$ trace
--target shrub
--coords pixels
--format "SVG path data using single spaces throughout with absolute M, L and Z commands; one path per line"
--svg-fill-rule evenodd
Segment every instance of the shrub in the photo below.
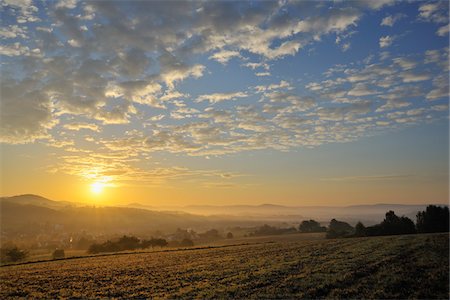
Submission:
M 366 229 L 364 225 L 362 224 L 364 223 L 358 222 L 355 227 L 355 234 L 353 234 L 357 237 L 362 237 L 366 235 Z
M 21 250 L 15 246 L 13 247 L 1 249 L 1 258 L 2 262 L 17 262 L 23 260 L 28 256 L 28 252 L 24 250 Z
M 307 220 L 305 220 L 300 224 L 299 229 L 302 232 L 324 232 L 326 231 L 326 227 L 321 226 L 319 225 L 321 224 L 314 220 L 305 221 Z
M 327 233 L 326 237 L 329 238 L 347 237 L 352 235 L 354 231 L 354 228 L 349 224 L 345 222 L 339 221 L 333 218 L 330 222 Z
M 65 258 L 65 253 L 63 249 L 57 249 L 53 252 L 52 257 L 54 259 L 61 259 Z
M 275 235 L 280 235 L 284 234 L 293 233 L 297 232 L 295 228 L 291 227 L 292 228 L 279 228 L 275 227 L 265 224 L 257 229 L 255 232 L 250 234 L 250 236 L 256 236 Z
M 394 211 L 388 211 L 385 216 L 385 219 L 379 224 L 365 228 L 365 234 L 368 236 L 396 235 L 403 234 L 412 234 L 416 232 L 415 226 L 412 220 L 404 216 L 400 217 L 395 215 Z

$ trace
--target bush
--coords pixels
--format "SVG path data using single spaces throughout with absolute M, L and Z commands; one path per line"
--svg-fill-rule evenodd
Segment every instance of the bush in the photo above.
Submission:
M 385 219 L 379 224 L 365 228 L 365 234 L 368 236 L 375 236 L 392 235 L 407 234 L 411 234 L 416 233 L 415 225 L 412 220 L 404 216 L 400 217 L 395 215 L 394 211 L 388 211 L 385 216 Z
M 164 239 L 156 239 L 152 238 L 149 240 L 142 240 L 141 244 L 141 248 L 156 247 L 156 246 L 163 247 L 167 246 L 168 244 L 166 240 Z
M 257 229 L 256 231 L 250 234 L 250 236 L 256 236 L 275 235 L 280 235 L 284 234 L 293 233 L 297 232 L 295 228 L 291 227 L 292 228 L 279 228 L 275 227 L 265 224 Z
M 233 234 L 234 233 L 228 232 L 226 236 L 227 239 L 232 239 L 234 237 Z
M 395 215 L 394 211 L 388 211 L 385 216 L 384 220 L 381 224 L 381 231 L 382 235 L 388 235 L 407 234 L 411 234 L 416 232 L 414 222 L 408 218 L 403 216 L 399 217 Z
M 315 232 L 324 232 L 326 231 L 326 227 L 321 226 L 319 225 L 321 224 L 314 220 L 305 221 L 307 220 L 305 220 L 300 224 L 299 229 L 302 232 L 310 232 L 308 233 Z
M 1 249 L 1 261 L 4 262 L 17 262 L 23 260 L 28 256 L 28 252 L 24 250 L 21 250 L 15 246 L 13 247 Z
M 347 237 L 351 236 L 354 232 L 354 228 L 349 224 L 345 222 L 339 221 L 333 218 L 330 222 L 327 233 L 326 237 L 329 238 Z
M 131 236 L 122 236 L 118 241 L 114 242 L 109 240 L 101 244 L 94 243 L 89 247 L 88 252 L 93 254 L 105 252 L 113 252 L 131 250 L 135 250 L 139 248 L 145 248 L 157 246 L 164 247 L 168 245 L 167 241 L 164 239 L 156 239 L 152 238 L 151 240 L 144 240 L 140 241 L 137 237 Z
M 57 249 L 53 252 L 52 257 L 54 259 L 61 259 L 65 258 L 65 253 L 63 249 Z
M 364 223 L 358 222 L 355 227 L 355 232 L 354 236 L 358 237 L 362 237 L 366 235 L 366 227 L 362 224 Z

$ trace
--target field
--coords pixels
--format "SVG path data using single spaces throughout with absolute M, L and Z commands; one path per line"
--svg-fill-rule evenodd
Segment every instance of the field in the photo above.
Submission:
M 218 246 L 211 248 L 111 255 L 52 261 L 0 267 L 0 298 L 23 297 L 41 298 L 74 297 L 91 298 L 108 297 L 199 298 L 449 298 L 449 234 L 434 234 L 329 240 L 288 238 L 277 240 L 250 240 L 247 244 Z

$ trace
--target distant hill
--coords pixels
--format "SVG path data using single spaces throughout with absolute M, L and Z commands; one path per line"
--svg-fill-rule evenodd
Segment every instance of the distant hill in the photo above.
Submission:
M 8 197 L 0 197 L 0 203 L 7 202 L 24 205 L 31 205 L 57 209 L 61 208 L 81 205 L 82 204 L 66 201 L 57 201 L 48 199 L 38 195 L 30 194 L 23 194 L 25 195 L 20 195 Z
M 146 233 L 154 231 L 172 232 L 178 228 L 191 228 L 198 231 L 214 228 L 221 228 L 235 226 L 257 226 L 271 222 L 291 226 L 307 219 L 315 219 L 326 225 L 332 218 L 353 223 L 361 221 L 366 225 L 371 225 L 382 221 L 386 212 L 393 209 L 397 215 L 406 215 L 415 221 L 415 217 L 418 211 L 425 209 L 426 205 L 411 205 L 389 204 L 361 205 L 342 207 L 308 206 L 288 206 L 268 204 L 256 205 L 232 205 L 224 206 L 202 205 L 195 205 L 180 207 L 162 207 L 158 208 L 136 203 L 123 207 L 102 207 L 82 206 L 68 201 L 56 201 L 35 195 L 21 195 L 0 198 L 1 233 L 12 233 L 37 232 L 45 226 L 62 228 L 66 231 L 78 232 L 83 231 L 108 234 L 121 233 Z
M 215 227 L 236 226 L 250 226 L 261 225 L 261 222 L 249 220 L 242 218 L 228 218 L 213 216 L 203 216 L 180 212 L 165 212 L 125 207 L 107 207 L 71 206 L 64 202 L 55 201 L 33 195 L 22 195 L 13 197 L 5 197 L 0 199 L 0 214 L 2 234 L 8 236 L 16 234 L 35 234 L 46 231 L 50 228 L 58 228 L 67 232 L 79 232 L 84 231 L 99 234 L 107 234 L 148 233 L 154 231 L 173 232 L 178 228 L 193 228 L 197 230 L 210 229 Z

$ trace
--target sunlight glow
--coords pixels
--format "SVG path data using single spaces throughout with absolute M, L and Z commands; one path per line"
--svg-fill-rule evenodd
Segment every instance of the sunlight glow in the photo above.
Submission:
M 105 186 L 105 184 L 101 182 L 95 182 L 91 184 L 91 192 L 95 193 L 93 194 L 98 194 L 102 193 Z

